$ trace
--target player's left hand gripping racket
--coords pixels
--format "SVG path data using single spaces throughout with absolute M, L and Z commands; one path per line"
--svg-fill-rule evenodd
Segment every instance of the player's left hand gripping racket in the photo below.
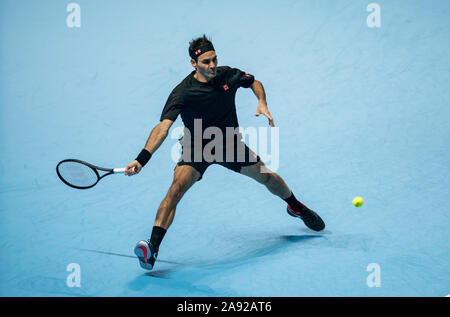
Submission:
M 112 169 L 99 167 L 83 161 L 75 159 L 67 159 L 58 163 L 56 170 L 58 177 L 67 185 L 74 188 L 79 189 L 86 189 L 91 188 L 97 184 L 101 179 L 108 175 L 125 172 L 125 168 L 116 168 Z M 107 172 L 100 177 L 99 171 L 104 171 Z

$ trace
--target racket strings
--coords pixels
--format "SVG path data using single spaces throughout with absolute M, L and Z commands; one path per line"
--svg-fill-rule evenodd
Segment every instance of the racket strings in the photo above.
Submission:
M 93 185 L 98 181 L 98 177 L 94 170 L 88 166 L 78 162 L 62 162 L 58 167 L 59 173 L 64 180 L 68 183 L 74 186 L 79 187 L 88 187 Z

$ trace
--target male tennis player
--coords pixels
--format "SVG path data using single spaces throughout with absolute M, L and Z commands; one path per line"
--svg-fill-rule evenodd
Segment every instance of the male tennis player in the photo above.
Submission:
M 210 40 L 205 35 L 190 42 L 189 53 L 194 70 L 178 85 L 173 90 L 169 96 L 161 115 L 159 124 L 154 127 L 149 136 L 145 146 L 136 159 L 127 165 L 125 175 L 130 176 L 139 173 L 166 138 L 169 130 L 179 114 L 185 126 L 184 135 L 180 140 L 182 147 L 182 154 L 174 170 L 173 181 L 165 197 L 158 208 L 150 239 L 138 242 L 134 250 L 142 268 L 149 270 L 153 268 L 161 242 L 174 217 L 177 205 L 182 197 L 193 184 L 201 179 L 206 169 L 212 164 L 218 164 L 249 177 L 266 186 L 270 192 L 287 202 L 287 211 L 289 215 L 302 219 L 306 226 L 315 231 L 323 230 L 325 225 L 321 218 L 313 211 L 297 200 L 292 192 L 280 176 L 268 169 L 258 155 L 246 146 L 240 134 L 229 135 L 226 128 L 239 128 L 236 112 L 235 95 L 238 87 L 251 88 L 258 100 L 256 116 L 262 114 L 268 118 L 270 127 L 275 125 L 267 105 L 263 85 L 251 75 L 238 69 L 225 66 L 218 67 L 217 55 Z M 207 151 L 208 144 L 214 140 L 205 132 L 210 128 L 218 135 L 223 132 L 221 140 L 214 139 L 216 145 L 211 151 Z M 201 132 L 201 140 L 195 134 L 196 129 Z

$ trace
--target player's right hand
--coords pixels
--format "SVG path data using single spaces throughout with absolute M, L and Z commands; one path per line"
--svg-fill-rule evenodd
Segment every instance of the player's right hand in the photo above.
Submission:
M 139 173 L 141 171 L 142 167 L 140 163 L 136 160 L 134 160 L 126 166 L 125 172 L 124 174 L 128 176 L 132 176 Z

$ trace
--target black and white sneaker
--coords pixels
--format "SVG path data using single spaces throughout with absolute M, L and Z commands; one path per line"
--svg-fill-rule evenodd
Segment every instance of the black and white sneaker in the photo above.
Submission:
M 308 208 L 303 204 L 301 204 L 305 207 L 300 212 L 296 211 L 293 210 L 288 204 L 287 209 L 288 214 L 294 217 L 296 217 L 301 218 L 307 227 L 315 231 L 320 231 L 324 229 L 325 228 L 325 224 L 318 214 Z
M 141 267 L 147 270 L 152 270 L 158 254 L 158 249 L 153 247 L 153 245 L 148 241 L 139 241 L 136 245 L 134 249 L 134 253 L 135 253 L 139 260 L 139 263 Z

